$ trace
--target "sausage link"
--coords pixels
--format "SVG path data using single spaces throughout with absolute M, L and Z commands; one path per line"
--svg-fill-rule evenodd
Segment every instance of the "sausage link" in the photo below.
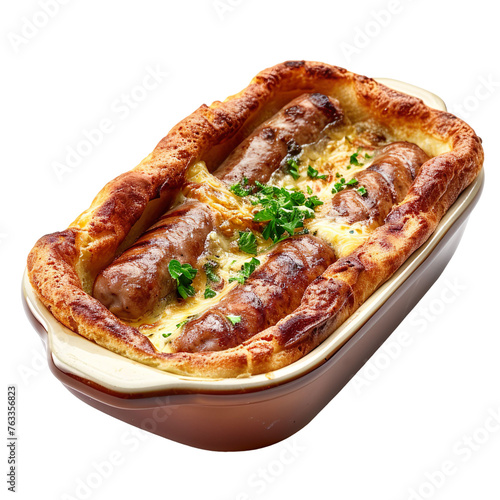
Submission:
M 127 250 L 98 275 L 94 285 L 94 296 L 117 316 L 124 319 L 133 320 L 152 312 L 158 301 L 173 291 L 175 284 L 168 272 L 168 263 L 173 259 L 195 266 L 198 258 L 202 253 L 207 235 L 214 229 L 214 221 L 208 206 L 196 201 L 190 201 L 167 213 L 131 247 Z M 228 186 L 246 177 L 252 185 L 256 180 L 265 183 L 286 155 L 290 144 L 302 145 L 317 140 L 326 125 L 343 121 L 343 113 L 337 101 L 321 94 L 304 94 L 289 103 L 273 117 L 261 125 L 233 151 L 216 172 L 217 177 Z
M 214 228 L 213 216 L 208 206 L 198 201 L 189 201 L 166 213 L 125 252 L 98 275 L 94 285 L 94 297 L 104 304 L 114 314 L 124 319 L 136 319 L 148 312 L 152 311 L 159 300 L 174 291 L 176 284 L 168 272 L 168 264 L 172 258 L 194 266 L 203 250 L 206 237 Z
M 229 186 L 242 181 L 245 176 L 251 186 L 257 181 L 264 183 L 268 181 L 271 175 L 279 166 L 287 154 L 289 147 L 295 143 L 300 146 L 313 142 L 318 138 L 319 134 L 327 125 L 341 122 L 344 117 L 338 101 L 318 93 L 304 94 L 292 101 L 267 122 L 259 127 L 232 152 L 216 171 L 213 175 Z
M 307 286 L 327 268 L 336 259 L 333 250 L 325 243 L 309 234 L 288 239 L 278 244 L 268 257 L 265 263 L 253 273 L 244 285 L 238 285 L 218 304 L 209 309 L 198 318 L 186 324 L 181 335 L 172 341 L 172 349 L 179 352 L 218 351 L 237 346 L 257 333 L 275 324 L 281 319 L 298 307 Z M 241 321 L 233 324 L 227 316 L 240 316 Z
M 380 149 L 371 165 L 356 175 L 358 182 L 355 189 L 346 189 L 336 194 L 332 199 L 328 216 L 339 223 L 351 224 L 355 222 L 367 222 L 376 226 L 381 226 L 393 206 L 403 200 L 421 167 L 430 157 L 417 145 L 407 142 L 394 142 Z M 363 197 L 358 190 L 361 186 L 366 189 L 366 193 Z

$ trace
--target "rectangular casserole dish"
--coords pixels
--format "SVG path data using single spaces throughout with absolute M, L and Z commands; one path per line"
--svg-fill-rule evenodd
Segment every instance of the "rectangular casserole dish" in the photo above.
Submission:
M 57 321 L 37 298 L 25 274 L 23 282 L 23 292 L 28 313 L 45 341 L 50 367 L 55 376 L 76 396 L 92 406 L 133 425 L 178 442 L 210 450 L 246 450 L 270 445 L 288 437 L 308 423 L 342 388 L 386 339 L 431 286 L 444 269 L 454 252 L 463 233 L 467 219 L 480 196 L 484 177 L 482 171 L 472 184 L 464 191 L 445 215 L 432 235 L 400 268 L 390 279 L 371 295 L 369 299 L 326 340 L 303 358 L 288 366 L 270 373 L 248 377 L 216 380 L 181 376 L 155 369 L 115 354 L 72 332 Z M 445 110 L 444 104 L 437 96 L 416 87 L 392 80 L 378 79 L 385 85 L 420 98 L 429 106 Z

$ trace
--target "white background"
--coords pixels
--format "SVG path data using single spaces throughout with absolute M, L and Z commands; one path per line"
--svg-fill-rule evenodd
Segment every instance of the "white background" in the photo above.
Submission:
M 42 14 L 41 1 L 4 2 L 0 16 L 2 68 L 1 91 L 2 140 L 0 250 L 2 261 L 2 374 L 4 397 L 9 383 L 18 385 L 18 499 L 114 498 L 203 498 L 207 500 L 306 498 L 381 499 L 435 498 L 444 499 L 500 499 L 500 423 L 484 431 L 489 415 L 500 413 L 500 343 L 498 315 L 498 232 L 494 232 L 500 179 L 497 167 L 498 119 L 500 88 L 498 17 L 488 1 L 385 0 L 352 2 L 236 0 L 161 1 L 75 0 L 53 6 L 50 18 Z M 93 196 L 108 180 L 139 163 L 174 124 L 199 106 L 240 91 L 259 70 L 288 59 L 307 59 L 336 64 L 365 75 L 398 79 L 426 88 L 442 97 L 452 111 L 468 121 L 483 139 L 486 155 L 486 187 L 456 253 L 439 280 L 362 372 L 305 428 L 286 441 L 261 450 L 236 453 L 220 453 L 198 450 L 142 432 L 133 437 L 133 428 L 91 408 L 74 397 L 48 372 L 40 339 L 24 316 L 20 295 L 21 276 L 29 250 L 41 235 L 65 228 L 90 203 Z M 103 119 L 111 120 L 112 128 L 81 162 L 58 178 L 53 167 Z M 142 82 L 149 69 L 158 68 L 160 82 L 137 102 L 124 107 L 119 101 Z M 95 464 L 108 460 L 111 455 L 121 457 L 111 473 L 96 482 Z M 402 332 L 410 339 L 389 364 L 383 350 L 396 345 Z M 293 460 L 280 461 L 286 447 L 294 448 Z M 450 461 L 449 475 L 434 474 Z M 77 487 L 93 478 L 90 490 Z M 6 447 L 0 457 L 6 465 Z

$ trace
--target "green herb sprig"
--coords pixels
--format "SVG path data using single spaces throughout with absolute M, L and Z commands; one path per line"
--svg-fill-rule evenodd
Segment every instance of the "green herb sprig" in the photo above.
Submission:
M 332 189 L 332 193 L 335 194 L 343 190 L 348 187 L 352 187 L 357 185 L 359 181 L 355 178 L 353 178 L 346 182 L 345 178 L 341 177 L 339 181 L 335 183 L 333 188 Z
M 254 222 L 267 222 L 262 234 L 265 239 L 270 239 L 275 243 L 295 234 L 296 229 L 304 227 L 304 219 L 315 217 L 314 211 L 316 207 L 324 203 L 315 196 L 307 197 L 304 193 L 298 190 L 292 190 L 265 185 L 258 183 L 257 185 L 260 191 L 256 193 L 256 198 L 252 203 L 256 205 L 260 204 L 263 208 L 254 215 Z
M 294 180 L 298 180 L 300 176 L 299 170 L 299 160 L 294 158 L 291 158 L 287 160 L 287 173 L 292 176 Z
M 248 179 L 245 177 L 243 177 L 243 181 L 241 183 L 239 182 L 230 186 L 229 190 L 236 195 L 240 197 L 244 197 L 249 195 L 252 193 L 252 189 L 253 189 L 251 186 L 247 187 L 242 187 L 248 185 Z
M 356 152 L 351 155 L 349 161 L 350 165 L 346 168 L 350 169 L 351 167 L 350 166 L 364 166 L 365 163 L 361 163 L 359 160 L 360 156 L 367 160 L 372 158 L 372 156 L 367 153 L 366 152 L 363 156 L 360 152 L 364 149 L 362 147 L 358 147 Z
M 257 255 L 257 241 L 256 237 L 253 232 L 249 231 L 240 231 L 239 234 L 238 245 L 240 250 L 246 253 L 253 255 Z
M 235 281 L 240 284 L 244 284 L 245 282 L 254 271 L 259 264 L 260 266 L 260 262 L 257 258 L 253 258 L 249 261 L 244 263 L 241 268 L 236 275 L 229 278 L 230 283 Z
M 172 259 L 168 265 L 168 270 L 172 278 L 176 281 L 177 287 L 177 291 L 182 298 L 185 299 L 189 296 L 195 296 L 195 290 L 192 283 L 198 271 L 189 264 L 181 264 L 177 259 Z
M 241 322 L 241 316 L 235 315 L 226 315 L 227 319 L 231 322 L 233 326 Z
M 310 165 L 309 165 L 307 170 L 307 174 L 309 178 L 321 180 L 325 180 L 329 177 L 326 174 L 322 175 L 318 175 L 319 173 L 319 171 L 315 169 Z
M 220 277 L 216 274 L 215 270 L 218 266 L 217 262 L 209 261 L 205 263 L 203 267 L 205 271 L 208 282 L 209 281 L 217 283 L 220 282 Z

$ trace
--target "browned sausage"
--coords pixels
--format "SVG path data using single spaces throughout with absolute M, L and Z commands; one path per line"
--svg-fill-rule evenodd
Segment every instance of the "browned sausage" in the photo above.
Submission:
M 380 149 L 371 165 L 366 169 L 355 175 L 358 182 L 354 189 L 346 189 L 338 193 L 333 197 L 328 214 L 336 222 L 349 224 L 364 221 L 377 226 L 382 225 L 393 206 L 404 199 L 420 168 L 429 158 L 425 152 L 417 145 L 407 142 L 394 142 Z M 364 196 L 360 194 L 358 190 L 361 186 L 367 190 Z
M 267 122 L 259 127 L 231 153 L 214 174 L 218 178 L 228 186 L 242 181 L 244 177 L 248 179 L 248 184 L 252 185 L 257 181 L 264 183 L 268 181 L 271 175 L 278 167 L 287 154 L 289 148 L 294 143 L 300 146 L 313 142 L 318 138 L 319 134 L 327 125 L 343 121 L 343 113 L 337 100 L 332 99 L 322 94 L 314 93 L 304 94 L 291 102 Z
M 197 201 L 190 201 L 169 212 L 134 244 L 98 275 L 94 285 L 94 296 L 120 318 L 133 320 L 152 312 L 157 302 L 175 289 L 175 283 L 168 273 L 168 264 L 172 258 L 194 266 L 203 251 L 206 237 L 214 228 L 214 221 L 209 207 Z M 321 132 L 329 124 L 343 121 L 343 113 L 337 101 L 321 94 L 304 94 L 290 102 L 273 117 L 261 125 L 232 152 L 215 174 L 228 186 L 247 178 L 252 185 L 257 180 L 265 183 L 287 154 L 289 145 L 294 144 L 303 145 L 318 139 Z
M 203 251 L 205 239 L 214 227 L 213 216 L 208 206 L 198 201 L 189 201 L 166 213 L 127 250 L 99 275 L 94 286 L 94 297 L 106 305 L 111 312 L 124 319 L 135 319 L 153 310 L 159 300 L 175 290 L 176 283 L 168 273 L 168 263 L 172 258 L 194 266 L 199 256 Z
M 172 348 L 176 351 L 190 352 L 223 350 L 238 345 L 259 332 L 275 324 L 281 319 L 298 307 L 307 286 L 335 260 L 334 251 L 325 243 L 309 234 L 288 239 L 278 244 L 268 257 L 267 261 L 250 276 L 244 285 L 238 285 L 218 304 L 209 309 L 198 318 L 186 324 L 181 335 L 172 341 Z M 240 316 L 241 321 L 233 324 L 227 316 Z

